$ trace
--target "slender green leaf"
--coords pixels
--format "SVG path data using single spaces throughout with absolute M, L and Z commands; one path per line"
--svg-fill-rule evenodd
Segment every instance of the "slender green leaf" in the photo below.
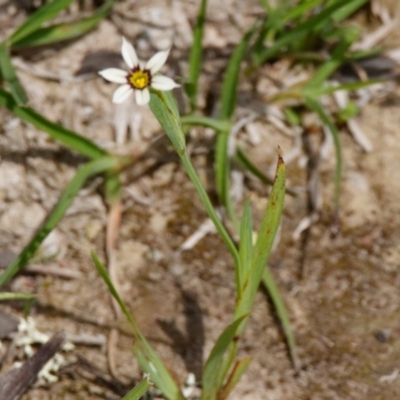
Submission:
M 236 106 L 236 102 L 237 90 L 240 72 L 240 67 L 248 49 L 251 38 L 252 38 L 258 24 L 256 24 L 249 29 L 235 49 L 229 61 L 224 77 L 221 95 L 220 111 L 219 116 L 221 120 L 229 120 L 232 116 Z
M 307 1 L 300 1 L 295 7 L 290 7 L 287 11 L 282 17 L 280 21 L 281 27 L 285 24 L 298 18 L 305 19 L 309 18 L 309 11 L 313 10 L 314 8 L 322 6 L 323 0 L 309 0 Z
M 69 6 L 72 2 L 72 0 L 54 0 L 39 8 L 36 12 L 32 13 L 25 21 L 12 35 L 8 41 L 10 45 L 12 45 L 33 32 L 37 29 L 41 27 L 44 22 L 48 21 L 53 18 L 61 11 Z
M 15 40 L 11 43 L 13 48 L 21 48 L 46 45 L 57 42 L 74 39 L 75 38 L 81 36 L 93 28 L 103 19 L 107 16 L 115 0 L 113 0 L 106 3 L 95 12 L 92 16 L 76 21 L 58 24 L 43 28 L 39 28 L 27 35 L 16 41 Z
M 249 273 L 250 286 L 254 285 L 252 291 L 256 293 L 262 274 L 262 272 L 267 264 L 276 234 L 279 227 L 283 208 L 283 204 L 285 192 L 285 165 L 281 154 L 279 154 L 277 168 L 276 177 L 258 233 L 257 240 L 254 248 L 252 268 Z M 258 283 L 256 278 L 254 277 L 259 276 Z
M 239 267 L 236 273 L 237 277 L 236 280 L 237 290 L 240 296 L 242 291 L 242 287 L 244 279 L 247 275 L 250 268 L 252 262 L 253 240 L 253 226 L 251 210 L 249 204 L 249 199 L 247 199 L 244 206 L 243 213 L 241 221 L 240 234 L 240 242 L 239 247 L 240 263 Z
M 231 126 L 230 122 L 204 116 L 192 115 L 186 115 L 181 118 L 181 125 L 197 126 L 201 126 L 213 129 L 217 131 L 225 131 L 230 130 Z
M 283 332 L 286 340 L 293 366 L 297 371 L 300 366 L 297 355 L 294 336 L 291 326 L 288 314 L 283 300 L 278 288 L 270 271 L 267 265 L 263 273 L 262 282 L 273 304 L 278 318 L 282 326 Z
M 252 357 L 246 357 L 236 362 L 234 367 L 223 388 L 218 394 L 218 400 L 223 400 L 227 399 L 232 390 L 236 386 L 240 379 L 246 371 L 252 360 Z
M 371 79 L 371 80 L 355 82 L 335 86 L 331 85 L 326 85 L 319 87 L 314 88 L 314 87 L 303 89 L 303 93 L 306 97 L 317 98 L 321 96 L 331 94 L 337 91 L 351 91 L 355 90 L 383 82 L 383 80 L 377 79 Z
M 94 159 L 102 157 L 108 154 L 106 150 L 102 149 L 88 139 L 76 133 L 48 120 L 28 107 L 20 107 L 9 93 L 0 88 L 0 106 L 4 106 L 14 113 L 18 117 L 30 123 L 40 130 L 45 132 L 54 139 L 64 144 L 68 147 L 82 154 Z
M 222 89 L 220 114 L 219 116 L 222 121 L 230 120 L 233 114 L 236 104 L 236 99 L 241 63 L 244 58 L 249 46 L 250 41 L 256 29 L 255 24 L 245 35 L 241 41 L 237 46 L 230 60 L 226 71 Z M 228 153 L 228 146 L 230 130 L 219 131 L 216 142 L 215 159 L 216 185 L 220 202 L 226 207 L 229 217 L 237 229 L 239 224 L 229 193 L 230 181 L 230 161 Z
M 230 345 L 228 351 L 229 349 L 228 355 L 224 358 L 223 363 L 218 373 L 218 380 L 217 378 L 219 391 L 223 388 L 223 385 L 227 378 L 228 374 L 231 369 L 231 368 L 234 363 L 237 352 L 238 344 L 238 340 L 233 340 Z
M 186 400 L 176 383 L 170 376 L 168 370 L 164 366 L 154 351 L 147 345 L 149 348 L 143 353 L 139 345 L 134 345 L 134 354 L 142 371 L 143 371 L 150 375 L 150 379 L 154 384 L 162 393 L 164 397 L 170 400 Z M 147 353 L 146 357 L 143 355 Z M 150 349 L 152 353 L 149 353 Z
M 145 376 L 139 384 L 134 387 L 128 394 L 124 396 L 122 400 L 139 400 L 147 391 L 152 385 L 152 384 L 149 380 L 148 376 Z
M 270 197 L 271 203 L 271 211 L 274 210 L 275 215 L 271 214 L 267 223 L 267 210 L 259 232 L 259 236 L 255 247 L 254 254 L 259 248 L 259 266 L 265 265 L 266 261 L 265 256 L 270 253 L 275 235 L 279 225 L 280 216 L 282 212 L 283 200 L 284 176 L 284 166 L 281 160 L 281 165 L 278 162 L 276 183 L 273 188 L 276 188 L 275 199 L 272 199 L 272 192 Z M 266 289 L 274 305 L 278 318 L 281 322 L 284 334 L 288 345 L 289 351 L 294 368 L 297 370 L 299 366 L 295 345 L 294 336 L 292 331 L 288 314 L 278 288 L 267 265 L 262 272 L 262 282 Z M 275 209 L 272 208 L 275 201 L 276 201 Z M 263 246 L 265 246 L 265 252 L 263 255 Z M 268 239 L 268 234 L 272 235 Z M 249 291 L 254 291 L 254 287 Z M 279 175 L 282 176 L 278 181 Z
M 272 248 L 276 233 L 279 227 L 283 208 L 283 204 L 285 192 L 285 166 L 281 154 L 279 155 L 275 180 L 258 233 L 256 243 L 253 250 L 253 254 L 252 263 L 247 275 L 244 280 L 243 289 L 240 297 L 238 297 L 235 309 L 235 317 L 242 315 L 251 311 L 254 301 L 256 293 L 260 284 L 264 269 L 267 264 Z M 244 329 L 246 320 L 239 329 L 240 334 Z
M 111 294 L 115 299 L 129 322 L 132 328 L 135 337 L 141 338 L 142 334 L 135 321 L 126 306 L 116 289 L 110 278 L 108 273 L 102 262 L 101 262 L 96 253 L 92 250 L 91 255 L 92 259 L 99 274 L 102 278 L 106 284 Z
M 363 5 L 370 1 L 368 0 L 349 0 L 346 5 L 345 5 L 333 13 L 332 17 L 335 22 L 337 23 L 343 21 L 353 14 L 355 12 L 360 9 Z M 333 0 L 332 3 L 337 0 Z
M 210 218 L 213 222 L 220 236 L 226 245 L 235 261 L 235 269 L 240 265 L 240 261 L 239 254 L 235 245 L 233 241 L 217 214 L 209 198 L 207 193 L 202 184 L 191 162 L 190 161 L 189 157 L 186 153 L 181 156 L 182 165 L 183 164 L 198 193 L 201 200 Z
M 104 266 L 98 258 L 96 254 L 92 251 L 91 255 L 94 263 L 100 275 L 106 284 L 110 292 L 117 302 L 130 324 L 136 341 L 134 351 L 141 367 L 150 377 L 150 379 L 163 394 L 167 399 L 176 400 L 185 400 L 179 388 L 158 356 L 145 338 L 131 314 L 128 310 L 125 304 L 115 288 Z
M 334 200 L 335 202 L 335 212 L 337 215 L 339 208 L 340 192 L 340 188 L 342 177 L 342 172 L 343 166 L 341 146 L 340 141 L 338 129 L 332 120 L 329 116 L 325 111 L 321 104 L 315 99 L 307 96 L 304 99 L 306 106 L 311 110 L 317 113 L 323 123 L 327 126 L 329 130 L 332 135 L 335 149 L 336 157 L 335 180 Z
M 4 285 L 8 281 L 25 266 L 30 258 L 36 251 L 40 245 L 47 236 L 57 225 L 62 218 L 77 194 L 89 177 L 111 170 L 121 168 L 121 160 L 114 157 L 106 157 L 90 162 L 80 168 L 61 196 L 56 206 L 47 218 L 42 226 L 23 250 L 6 269 L 0 277 L 0 287 Z
M 190 50 L 189 59 L 189 81 L 185 88 L 191 104 L 192 112 L 196 107 L 198 86 L 198 82 L 200 74 L 202 59 L 202 47 L 203 33 L 206 15 L 207 4 L 207 0 L 201 0 L 201 1 L 197 17 L 196 25 L 194 29 L 194 40 Z
M 375 47 L 367 50 L 364 50 L 354 51 L 346 57 L 346 61 L 349 63 L 356 61 L 363 60 L 361 59 L 366 58 L 374 56 L 380 54 L 384 51 L 384 49 L 379 47 Z
M 328 95 L 333 93 L 337 91 L 344 90 L 348 91 L 355 90 L 375 84 L 382 83 L 382 80 L 377 79 L 371 80 L 366 81 L 354 82 L 346 84 L 340 85 L 333 85 L 328 82 L 325 82 L 319 86 L 313 86 L 309 87 L 307 86 L 290 88 L 287 90 L 274 95 L 268 99 L 269 102 L 273 102 L 285 100 L 289 100 L 294 99 L 299 101 L 306 97 L 315 99 L 320 97 L 324 95 Z M 241 160 L 238 159 L 238 163 L 242 164 Z
M 13 49 L 25 48 L 29 47 L 49 45 L 50 44 L 73 39 L 82 35 L 88 31 L 94 28 L 103 17 L 103 16 L 95 18 L 93 17 L 77 21 L 49 26 L 50 27 L 41 28 L 37 30 L 13 44 Z
M 111 205 L 113 204 L 120 199 L 121 195 L 121 185 L 120 174 L 118 173 L 110 173 L 106 176 L 104 188 L 105 196 L 105 197 L 108 204 Z
M 31 300 L 35 298 L 35 296 L 34 294 L 26 293 L 11 293 L 4 292 L 0 293 L 0 301 L 11 300 Z
M 21 106 L 27 103 L 28 99 L 26 94 L 18 78 L 15 70 L 12 64 L 6 44 L 3 43 L 0 47 L 0 66 L 1 74 L 4 79 L 7 83 L 9 87 L 13 97 L 18 105 Z
M 230 346 L 236 335 L 238 327 L 247 316 L 245 314 L 237 319 L 225 329 L 218 339 L 213 348 L 206 362 L 203 372 L 202 384 L 203 390 L 201 400 L 215 400 L 218 392 L 220 389 L 223 382 L 220 382 L 224 355 L 229 346 Z

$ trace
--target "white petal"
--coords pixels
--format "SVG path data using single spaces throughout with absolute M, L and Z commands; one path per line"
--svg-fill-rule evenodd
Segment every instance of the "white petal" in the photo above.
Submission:
M 150 99 L 150 93 L 148 89 L 146 88 L 142 90 L 137 90 L 135 91 L 135 95 L 136 103 L 139 105 L 145 105 L 149 103 Z
M 126 83 L 127 81 L 127 72 L 123 70 L 115 68 L 108 68 L 98 72 L 103 78 L 111 82 L 122 84 Z
M 135 51 L 132 45 L 123 37 L 122 47 L 121 50 L 122 56 L 125 62 L 128 66 L 131 69 L 139 64 L 139 61 Z
M 119 104 L 123 102 L 130 96 L 133 91 L 133 90 L 130 85 L 126 84 L 127 85 L 123 85 L 116 90 L 113 95 L 113 100 L 112 98 L 113 103 Z
M 151 83 L 151 87 L 157 90 L 166 91 L 168 91 L 180 86 L 179 84 L 178 84 L 172 79 L 168 77 L 162 75 L 158 75 L 153 77 L 152 78 Z
M 152 74 L 154 74 L 160 70 L 161 68 L 165 63 L 168 57 L 170 49 L 167 50 L 158 52 L 152 57 L 150 59 L 146 64 L 146 69 L 150 70 Z

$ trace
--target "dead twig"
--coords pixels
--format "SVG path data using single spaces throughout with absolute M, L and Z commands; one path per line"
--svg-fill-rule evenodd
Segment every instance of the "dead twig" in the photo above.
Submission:
M 35 381 L 38 374 L 45 365 L 61 348 L 65 340 L 65 335 L 62 331 L 53 335 L 49 341 L 39 349 L 35 355 L 24 363 L 20 368 L 12 370 L 0 378 L 0 399 L 15 400 L 19 400 Z

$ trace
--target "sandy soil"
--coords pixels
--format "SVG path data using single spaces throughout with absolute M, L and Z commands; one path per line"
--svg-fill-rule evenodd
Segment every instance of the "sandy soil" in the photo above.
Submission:
M 307 213 L 305 155 L 298 143 L 299 137 L 280 131 L 257 110 L 264 95 L 261 70 L 255 93 L 244 79 L 239 98 L 238 119 L 252 111 L 258 113 L 255 119 L 244 127 L 239 138 L 256 164 L 269 174 L 273 171 L 278 144 L 287 156 L 299 147 L 298 155 L 288 162 L 288 186 L 298 191 L 298 197 L 286 196 L 280 241 L 269 263 L 286 303 L 295 334 L 301 366 L 298 374 L 293 370 L 282 334 L 266 295 L 260 291 L 247 332 L 240 345 L 240 355 L 251 355 L 254 361 L 233 394 L 232 399 L 296 400 L 301 399 L 400 399 L 400 294 L 399 290 L 400 224 L 400 132 L 400 89 L 393 83 L 384 99 L 368 103 L 357 121 L 374 148 L 366 154 L 344 129 L 341 134 L 344 160 L 344 172 L 340 204 L 340 233 L 332 236 L 334 153 L 331 147 L 319 168 L 321 203 L 319 219 L 310 231 L 307 241 L 293 239 L 293 233 Z M 123 214 L 116 257 L 122 295 L 144 332 L 181 383 L 191 371 L 199 380 L 202 365 L 218 335 L 231 320 L 235 292 L 232 260 L 217 235 L 211 232 L 191 249 L 180 252 L 180 247 L 207 219 L 193 186 L 167 146 L 161 145 L 124 177 Z M 145 59 L 158 49 L 174 45 L 166 72 L 172 76 L 185 76 L 187 55 L 191 41 L 189 25 L 194 19 L 198 2 L 154 1 L 123 1 L 116 5 L 113 16 L 88 35 L 67 45 L 30 54 L 16 54 L 19 75 L 28 93 L 31 106 L 49 118 L 83 134 L 114 152 L 142 154 L 160 133 L 157 123 L 146 108 L 138 108 L 131 103 L 116 107 L 110 102 L 114 86 L 97 77 L 81 81 L 72 79 L 88 53 L 103 50 L 119 51 L 122 34 L 134 42 L 141 57 Z M 43 266 L 56 266 L 81 275 L 73 280 L 45 274 L 20 274 L 8 286 L 8 290 L 34 292 L 39 300 L 30 312 L 40 331 L 50 333 L 63 329 L 70 334 L 99 336 L 99 346 L 77 345 L 75 350 L 65 356 L 71 363 L 60 372 L 58 382 L 31 389 L 24 399 L 120 399 L 125 388 L 108 374 L 105 340 L 116 325 L 121 333 L 116 348 L 117 380 L 130 385 L 141 377 L 131 352 L 132 342 L 126 322 L 115 320 L 107 289 L 90 261 L 90 250 L 95 249 L 103 258 L 107 210 L 102 199 L 99 179 L 87 185 L 41 251 L 41 257 L 51 257 Z M 54 142 L 45 135 L 0 108 L 0 254 L 20 251 L 49 212 L 83 160 Z M 241 2 L 226 0 L 222 2 L 211 1 L 205 40 L 206 60 L 202 77 L 201 104 L 206 104 L 208 90 L 218 91 L 222 72 L 231 50 L 260 9 L 257 1 Z M 193 161 L 207 187 L 211 189 L 210 133 L 197 129 L 192 134 Z M 256 222 L 260 219 L 269 191 L 253 178 L 245 176 L 242 197 L 250 195 Z M 3 303 L 0 309 L 16 316 L 23 316 L 22 307 Z M 131 133 L 123 144 L 116 143 L 116 136 L 123 137 L 128 126 Z M 13 20 L 16 26 L 22 17 L 17 11 Z M 322 137 L 322 129 L 316 125 L 316 136 Z M 79 356 L 87 359 L 92 367 L 88 368 Z M 5 340 L 2 356 L 11 342 Z M 227 15 L 227 8 L 237 11 Z M 106 62 L 119 63 L 115 58 Z

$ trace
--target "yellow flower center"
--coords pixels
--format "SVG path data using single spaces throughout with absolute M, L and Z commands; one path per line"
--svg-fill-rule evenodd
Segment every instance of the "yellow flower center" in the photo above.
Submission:
M 150 75 L 149 71 L 145 70 L 144 71 L 140 70 L 138 70 L 132 72 L 128 79 L 129 83 L 131 84 L 134 89 L 138 89 L 140 90 L 145 88 L 149 86 L 150 84 Z

